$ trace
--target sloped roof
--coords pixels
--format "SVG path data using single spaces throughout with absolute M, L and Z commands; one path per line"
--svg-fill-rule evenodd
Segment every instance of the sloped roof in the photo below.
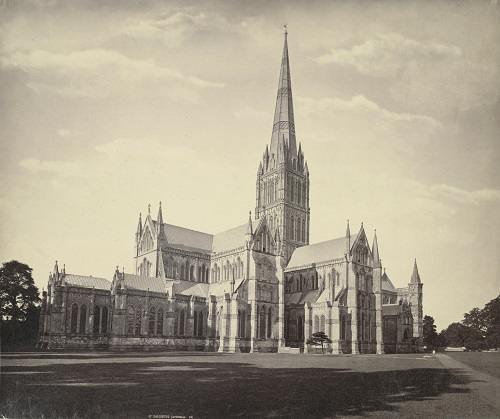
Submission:
M 300 293 L 295 293 L 290 295 L 288 299 L 288 300 L 285 301 L 285 304 L 294 304 L 315 303 L 318 299 L 319 295 L 319 291 L 317 290 L 307 290 L 309 291 L 304 291 Z
M 174 294 L 190 295 L 194 295 L 194 296 L 207 298 L 209 294 L 209 289 L 210 285 L 205 283 L 198 283 L 187 281 L 182 280 L 178 282 L 174 282 L 173 286 L 173 290 Z
M 224 281 L 220 282 L 212 283 L 210 285 L 210 289 L 209 291 L 210 295 L 219 296 L 224 295 L 222 294 L 231 292 L 231 281 Z M 244 280 L 245 279 L 241 278 L 239 279 L 235 279 L 234 289 L 236 292 L 240 286 Z
M 244 224 L 217 234 L 213 237 L 213 241 L 212 250 L 217 253 L 220 252 L 235 249 L 245 245 L 246 233 L 248 224 Z
M 381 277 L 381 286 L 383 291 L 392 291 L 396 292 L 396 290 L 394 286 L 389 278 L 385 272 L 384 273 Z
M 164 224 L 164 232 L 168 245 L 168 246 L 183 250 L 194 251 L 202 253 L 210 253 L 212 250 L 213 235 L 177 226 L 169 224 Z M 153 222 L 156 226 L 156 221 Z
M 341 237 L 335 239 L 297 248 L 293 253 L 291 258 L 287 266 L 287 270 L 316 263 L 324 262 L 325 261 L 340 258 L 345 254 L 345 245 L 346 241 L 345 237 Z M 351 235 L 351 245 L 355 240 L 358 235 Z
M 83 287 L 88 288 L 93 288 L 103 290 L 111 290 L 111 282 L 103 278 L 70 274 L 65 274 L 64 279 L 65 283 L 68 285 Z
M 149 277 L 130 274 L 124 273 L 124 284 L 127 289 L 136 290 L 146 291 L 148 290 L 152 292 L 165 293 L 166 291 L 166 287 L 164 282 L 162 279 L 154 277 Z

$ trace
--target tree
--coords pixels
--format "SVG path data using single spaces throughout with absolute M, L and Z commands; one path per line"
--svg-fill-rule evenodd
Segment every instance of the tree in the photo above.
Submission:
M 311 338 L 307 340 L 306 344 L 311 345 L 321 345 L 322 350 L 322 354 L 324 354 L 324 344 L 327 343 L 332 343 L 331 339 L 322 331 L 313 334 Z
M 38 288 L 35 286 L 32 274 L 32 269 L 27 265 L 17 261 L 13 260 L 9 262 L 5 262 L 0 270 L 0 310 L 2 330 L 1 329 L 2 344 L 30 344 L 36 337 L 38 329 L 38 323 L 39 309 L 38 305 L 40 301 Z
M 426 315 L 423 319 L 423 335 L 424 343 L 428 349 L 432 349 L 436 346 L 438 333 L 436 331 L 436 326 L 434 323 L 434 318 Z

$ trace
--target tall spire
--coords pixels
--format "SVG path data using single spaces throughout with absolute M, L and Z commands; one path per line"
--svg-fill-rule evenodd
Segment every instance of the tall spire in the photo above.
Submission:
M 159 203 L 159 207 L 157 221 L 158 224 L 161 225 L 163 224 L 162 210 L 161 201 Z
M 276 158 L 278 154 L 279 142 L 283 137 L 288 141 L 288 146 L 291 157 L 296 156 L 297 152 L 296 143 L 294 119 L 292 94 L 287 39 L 287 30 L 285 24 L 284 40 L 284 44 L 280 74 L 277 95 L 274 119 L 270 151 Z
M 351 236 L 350 231 L 349 220 L 347 220 L 346 237 L 346 245 L 345 254 L 349 255 L 351 246 L 350 239 Z
M 413 273 L 411 277 L 411 279 L 410 283 L 421 283 L 420 277 L 418 272 L 417 263 L 416 259 L 415 258 Z
M 372 249 L 373 252 L 374 268 L 381 268 L 381 263 L 379 255 L 378 245 L 377 238 L 376 230 L 375 230 Z

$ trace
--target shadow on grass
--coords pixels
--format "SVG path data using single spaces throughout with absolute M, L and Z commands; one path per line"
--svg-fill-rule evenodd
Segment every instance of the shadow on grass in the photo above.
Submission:
M 125 356 L 122 363 L 87 363 L 55 364 L 33 367 L 7 367 L 2 370 L 0 415 L 11 418 L 35 418 L 147 417 L 151 415 L 179 415 L 217 418 L 230 416 L 249 417 L 329 417 L 368 414 L 372 412 L 397 412 L 402 402 L 430 400 L 446 393 L 468 392 L 454 385 L 468 381 L 466 375 L 437 368 L 422 368 L 369 372 L 362 372 L 338 368 L 278 368 L 274 365 L 265 366 L 252 362 L 226 362 L 222 356 L 217 363 L 209 357 L 198 362 L 167 362 L 127 361 Z

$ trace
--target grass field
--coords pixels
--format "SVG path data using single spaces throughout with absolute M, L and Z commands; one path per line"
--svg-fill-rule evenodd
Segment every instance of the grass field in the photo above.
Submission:
M 470 366 L 478 370 L 483 372 L 494 376 L 500 379 L 500 352 L 448 352 L 447 355 L 458 361 Z
M 468 376 L 462 371 L 445 369 L 437 358 L 424 358 L 420 355 L 385 355 L 339 356 L 267 354 L 165 353 L 117 353 L 104 352 L 91 354 L 75 353 L 2 353 L 1 395 L 0 414 L 9 418 L 63 418 L 124 417 L 130 418 L 165 417 L 300 417 L 333 417 L 378 415 L 385 417 L 498 417 L 497 413 L 467 388 Z

